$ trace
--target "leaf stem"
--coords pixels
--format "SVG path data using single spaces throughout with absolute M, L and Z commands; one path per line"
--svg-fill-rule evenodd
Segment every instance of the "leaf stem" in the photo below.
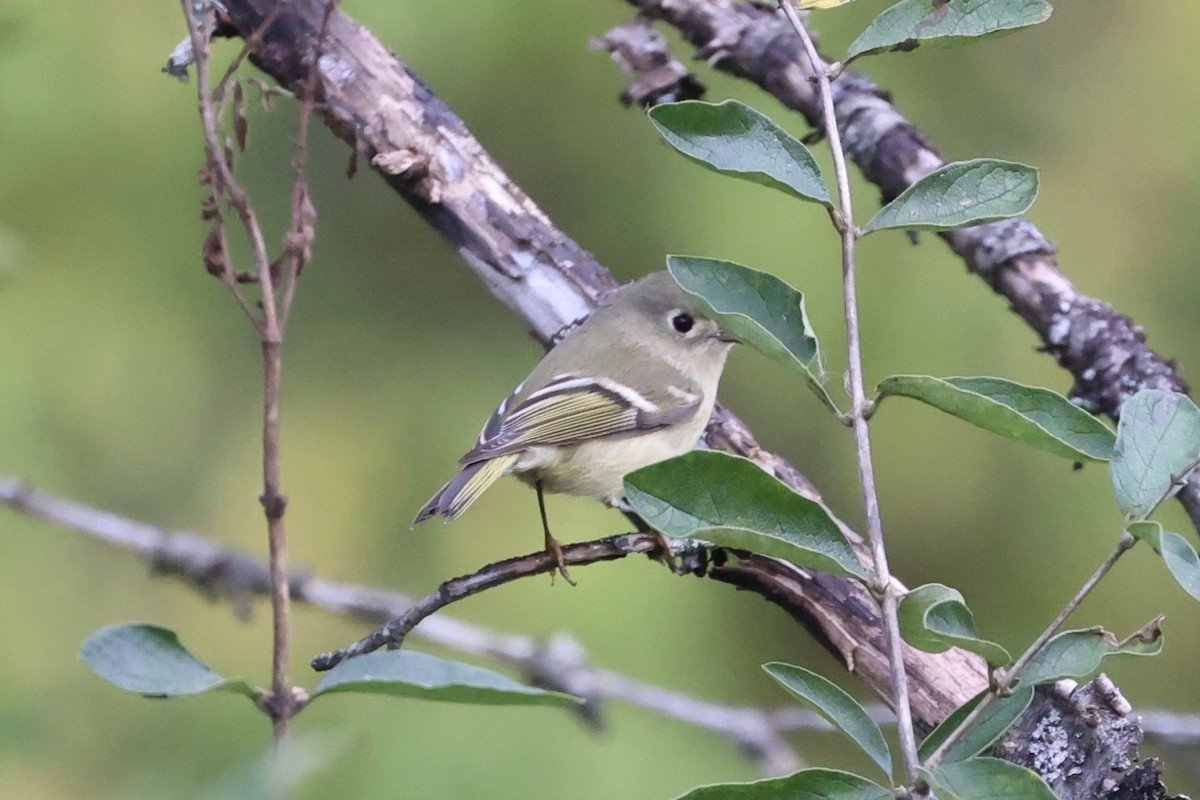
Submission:
M 842 242 L 842 258 L 844 309 L 846 323 L 851 400 L 850 416 L 855 438 L 858 468 L 868 534 L 874 562 L 874 591 L 881 599 L 881 610 L 888 646 L 894 707 L 907 780 L 911 784 L 917 780 L 919 763 L 909 699 L 898 618 L 898 591 L 891 579 L 883 537 L 867 420 L 871 407 L 865 395 L 857 301 L 855 249 L 857 230 L 854 223 L 847 165 L 838 128 L 829 75 L 829 67 L 820 56 L 815 45 L 789 0 L 779 0 L 778 5 L 800 37 L 818 83 L 823 120 L 833 159 L 839 207 L 832 216 Z
M 1137 539 L 1127 532 L 1123 532 L 1115 548 L 1073 596 L 1050 624 L 1007 671 L 996 670 L 997 679 L 992 689 L 934 751 L 925 762 L 927 768 L 936 765 L 969 728 L 995 700 L 1006 693 L 1014 680 L 1052 637 L 1056 634 L 1066 620 L 1078 607 L 1099 582 L 1108 574 L 1122 556 L 1137 543 Z

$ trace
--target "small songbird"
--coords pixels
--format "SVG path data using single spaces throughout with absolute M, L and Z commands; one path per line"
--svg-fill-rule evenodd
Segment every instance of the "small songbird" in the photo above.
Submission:
M 460 471 L 422 507 L 413 524 L 439 514 L 448 521 L 460 515 L 498 478 L 510 472 L 536 487 L 547 551 L 553 555 L 568 582 L 561 547 L 548 530 L 543 491 L 594 497 L 610 506 L 621 507 L 624 501 L 623 477 L 637 469 L 691 451 L 710 418 L 726 357 L 735 340 L 704 314 L 698 302 L 680 288 L 667 272 L 656 272 L 620 288 L 552 349 L 488 420 L 474 447 L 459 460 Z

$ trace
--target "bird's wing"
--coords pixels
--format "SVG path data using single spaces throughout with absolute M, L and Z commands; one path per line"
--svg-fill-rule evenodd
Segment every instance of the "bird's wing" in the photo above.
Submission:
M 591 439 L 627 435 L 640 431 L 672 426 L 690 420 L 697 412 L 703 400 L 699 392 L 679 389 L 650 398 L 615 380 L 560 373 L 545 386 L 531 393 L 510 410 L 510 406 L 522 393 L 521 386 L 499 407 L 484 427 L 476 446 L 461 461 L 466 464 L 537 446 L 565 446 Z

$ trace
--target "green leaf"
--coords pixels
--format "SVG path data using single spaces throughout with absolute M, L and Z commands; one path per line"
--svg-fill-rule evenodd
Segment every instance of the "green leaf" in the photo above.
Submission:
M 891 776 L 891 752 L 880 728 L 858 702 L 846 692 L 821 675 L 799 667 L 779 662 L 763 664 L 764 669 L 790 693 L 813 708 L 860 747 L 886 775 Z
M 1034 685 L 1018 686 L 1011 695 L 997 699 L 980 715 L 954 744 L 942 756 L 941 763 L 946 763 L 968 759 L 987 749 L 999 739 L 1024 712 L 1031 703 L 1034 693 Z M 989 692 L 985 690 L 957 709 L 933 730 L 921 743 L 918 753 L 920 761 L 924 762 L 959 725 Z
M 829 769 L 807 769 L 785 777 L 768 779 L 745 783 L 719 784 L 699 787 L 681 796 L 678 800 L 893 800 L 889 790 L 855 774 Z
M 781 190 L 793 196 L 830 205 L 830 195 L 811 152 L 800 142 L 763 114 L 736 100 L 728 100 L 718 104 L 696 101 L 659 104 L 649 111 L 650 119 L 666 141 L 687 157 L 717 172 Z
M 1147 516 L 1158 503 L 1172 491 L 1172 484 L 1200 458 L 1200 408 L 1186 395 L 1160 390 L 1141 390 L 1125 401 L 1121 408 L 1115 448 L 1110 468 L 1114 489 L 1119 506 L 1131 519 Z
M 1048 641 L 1018 676 L 1022 684 L 1040 685 L 1066 678 L 1081 680 L 1087 678 L 1098 669 L 1103 659 L 1115 655 L 1155 656 L 1160 653 L 1163 645 L 1160 616 L 1152 620 L 1124 640 L 1118 641 L 1112 633 L 1100 627 L 1068 631 L 1059 634 Z
M 94 673 L 119 688 L 151 697 L 169 697 L 193 695 L 215 690 L 234 692 L 255 699 L 258 692 L 240 679 L 227 679 L 216 673 L 186 650 L 173 630 L 148 623 L 125 623 L 104 627 L 92 634 L 81 647 L 80 658 Z
M 892 49 L 911 50 L 919 41 L 938 40 L 940 44 L 957 44 L 981 36 L 1014 30 L 1043 22 L 1049 18 L 1053 8 L 1044 0 L 941 0 L 902 0 L 875 18 L 849 47 L 846 62 L 865 54 Z
M 1163 560 L 1170 573 L 1184 590 L 1195 599 L 1200 600 L 1200 560 L 1195 549 L 1186 538 L 1176 533 L 1163 530 L 1161 524 L 1154 522 L 1135 522 L 1128 526 L 1128 531 L 1137 538 L 1146 541 Z
M 722 328 L 763 354 L 805 373 L 819 355 L 819 345 L 809 323 L 802 294 L 775 276 L 729 261 L 700 257 L 669 255 L 667 259 L 668 270 L 681 288 L 701 301 Z
M 942 763 L 930 770 L 921 770 L 922 774 L 941 800 L 1057 800 L 1056 796 L 1040 776 L 1028 769 L 996 758 L 980 757 L 952 763 Z
M 405 650 L 393 650 L 370 653 L 345 660 L 328 672 L 318 683 L 312 697 L 338 692 L 355 692 L 484 705 L 540 705 L 573 706 L 580 700 L 568 694 L 544 690 L 518 683 L 499 673 L 472 665 Z
M 626 496 L 635 511 L 649 524 L 666 535 L 699 539 L 717 546 L 754 552 L 839 575 L 867 578 L 869 571 L 861 564 L 837 524 L 820 504 L 800 495 L 746 459 L 714 451 L 695 451 L 639 470 L 625 477 Z
M 1032 205 L 1038 190 L 1038 173 L 1035 168 L 1022 164 L 991 159 L 978 159 L 964 162 L 951 162 L 915 182 L 896 198 L 880 209 L 864 229 L 864 233 L 896 228 L 915 230 L 926 229 L 934 230 L 956 228 L 1017 216 L 1023 213 Z
M 729 333 L 761 353 L 803 374 L 811 387 L 829 408 L 837 410 L 824 388 L 824 378 L 818 341 L 809 323 L 803 294 L 775 276 L 729 261 L 700 257 L 669 255 L 667 259 L 668 270 L 681 288 L 700 301 L 705 311 Z
M 973 615 L 958 591 L 940 584 L 926 584 L 912 590 L 903 597 L 899 606 L 899 620 L 902 638 L 912 646 L 925 652 L 940 653 L 952 647 L 958 647 L 980 655 L 993 667 L 1011 662 L 1011 657 L 1005 649 L 999 645 L 979 638 L 976 633 Z
M 1102 422 L 1061 395 L 1044 388 L 1028 386 L 1004 379 L 991 377 L 958 377 L 940 378 L 916 375 L 901 375 L 887 378 L 877 387 L 882 396 L 897 395 L 916 399 L 991 432 L 1069 459 L 1108 460 L 1112 455 L 1115 439 L 1114 434 Z

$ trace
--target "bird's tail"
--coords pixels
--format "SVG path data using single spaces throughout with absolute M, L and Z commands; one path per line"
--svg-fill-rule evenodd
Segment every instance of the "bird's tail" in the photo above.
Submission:
M 413 526 L 433 516 L 441 515 L 448 521 L 454 519 L 462 513 L 489 487 L 506 472 L 520 458 L 520 453 L 512 453 L 467 465 L 433 496 L 421 509 L 414 520 Z

